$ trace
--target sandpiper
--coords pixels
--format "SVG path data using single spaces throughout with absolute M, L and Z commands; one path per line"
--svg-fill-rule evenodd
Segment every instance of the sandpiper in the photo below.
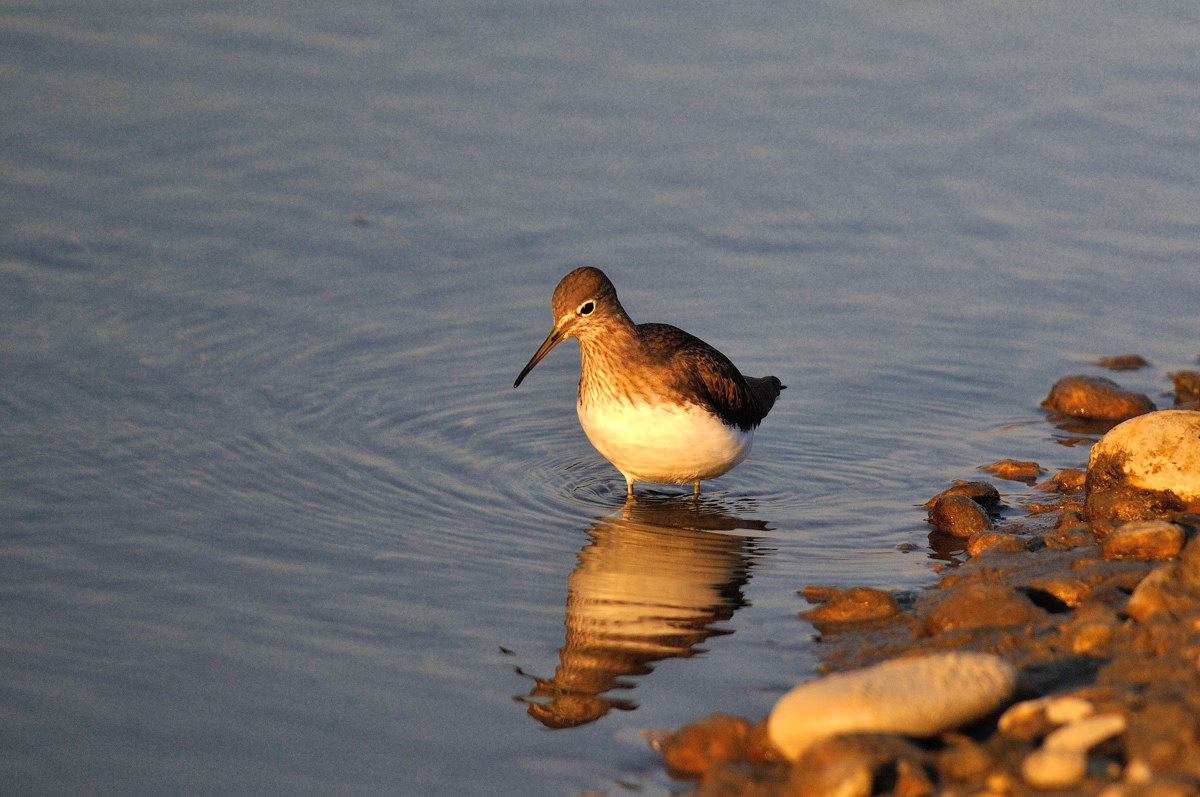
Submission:
M 561 341 L 574 336 L 580 343 L 581 367 L 577 406 L 579 421 L 592 445 L 623 474 L 631 498 L 635 481 L 694 484 L 694 494 L 699 495 L 700 481 L 720 476 L 744 460 L 750 451 L 754 430 L 771 409 L 783 386 L 776 376 L 744 377 L 726 356 L 702 340 L 672 325 L 652 323 L 634 325 L 619 301 L 614 286 L 602 270 L 584 266 L 568 273 L 559 283 L 552 297 L 553 329 L 517 377 L 513 388 Z

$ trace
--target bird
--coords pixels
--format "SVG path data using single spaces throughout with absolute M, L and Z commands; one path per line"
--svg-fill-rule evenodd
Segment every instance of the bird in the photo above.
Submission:
M 628 501 L 634 498 L 634 481 L 663 484 L 694 484 L 693 497 L 699 497 L 700 481 L 719 477 L 743 461 L 750 451 L 755 428 L 762 422 L 785 387 L 776 376 L 747 377 L 719 350 L 674 325 L 655 323 L 635 324 L 624 309 L 608 276 L 601 269 L 585 265 L 568 273 L 558 283 L 551 301 L 553 328 L 514 381 L 514 389 L 551 350 L 566 338 L 577 337 L 582 357 L 577 404 L 578 419 L 590 443 L 625 477 Z

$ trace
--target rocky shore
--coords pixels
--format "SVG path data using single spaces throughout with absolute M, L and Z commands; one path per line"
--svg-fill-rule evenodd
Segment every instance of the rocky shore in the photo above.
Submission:
M 847 585 L 807 587 L 800 592 L 812 607 L 801 613 L 820 632 L 825 674 L 785 694 L 766 719 L 713 715 L 655 739 L 667 767 L 697 797 L 795 797 L 1099 795 L 1106 797 L 1182 797 L 1200 794 L 1200 411 L 1196 404 L 1200 373 L 1169 374 L 1177 387 L 1173 409 L 1158 411 L 1148 397 L 1126 391 L 1107 378 L 1067 376 L 1052 388 L 1043 405 L 1059 422 L 1084 424 L 1098 436 L 1086 472 L 1066 470 L 1047 476 L 1036 463 L 1007 461 L 984 467 L 995 478 L 1036 482 L 1032 499 L 1006 507 L 996 486 L 984 480 L 961 481 L 928 501 L 931 546 L 958 552 L 963 563 L 944 568 L 937 586 L 917 594 L 895 594 Z M 1145 366 L 1140 357 L 1121 357 L 1103 364 L 1114 370 Z

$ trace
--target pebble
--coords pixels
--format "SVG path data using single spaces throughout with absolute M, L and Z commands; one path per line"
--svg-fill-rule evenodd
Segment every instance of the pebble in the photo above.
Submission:
M 1079 606 L 1100 588 L 1113 587 L 1129 592 L 1133 590 L 1139 581 L 1155 566 L 1151 563 L 1135 560 L 1110 560 L 1077 558 L 1070 567 L 1057 572 L 1052 571 L 1044 575 L 1033 573 L 1024 582 L 1026 588 L 1052 596 L 1067 607 Z
M 1003 733 L 1020 738 L 1030 737 L 1039 733 L 1045 717 L 1045 705 L 1049 698 L 1044 697 L 1035 699 L 1017 702 L 1007 708 L 998 720 L 997 727 Z
M 1200 537 L 1186 544 L 1178 561 L 1159 565 L 1137 583 L 1126 604 L 1125 611 L 1132 619 L 1142 622 L 1156 614 L 1163 613 L 1181 616 L 1194 615 L 1200 607 Z
M 1010 736 L 1026 739 L 1045 734 L 1050 726 L 1057 726 L 1067 722 L 1075 721 L 1094 714 L 1096 706 L 1090 701 L 1074 695 L 1050 695 L 1016 703 L 1006 709 L 998 721 L 998 730 Z
M 1036 462 L 1005 459 L 989 465 L 981 466 L 980 470 L 993 473 L 999 478 L 1012 481 L 1020 481 L 1032 484 L 1042 472 L 1041 468 Z
M 1080 654 L 1099 653 L 1113 640 L 1114 636 L 1120 629 L 1121 623 L 1116 611 L 1108 607 L 1096 606 L 1089 611 L 1077 610 L 1070 623 L 1064 628 L 1064 632 L 1073 652 Z
M 970 556 L 976 556 L 987 550 L 1009 552 L 1018 552 L 1027 550 L 1028 540 L 1017 535 L 1010 533 L 983 530 L 972 533 L 968 539 L 965 548 L 966 553 Z
M 745 757 L 752 731 L 750 723 L 743 718 L 722 714 L 714 714 L 690 724 L 660 740 L 658 746 L 668 767 L 674 772 L 687 777 L 700 775 L 716 761 L 731 761 Z
M 954 494 L 963 495 L 973 500 L 989 511 L 997 511 L 1002 505 L 1002 499 L 996 487 L 986 482 L 975 480 L 970 481 L 956 481 L 954 485 L 928 501 L 925 505 L 927 509 L 931 508 L 942 496 Z
M 945 533 L 958 538 L 969 538 L 973 533 L 992 528 L 992 523 L 985 509 L 973 499 L 961 494 L 944 494 L 936 499 L 928 514 L 928 522 Z
M 1155 410 L 1155 405 L 1146 395 L 1122 389 L 1118 384 L 1108 378 L 1082 375 L 1070 375 L 1057 381 L 1042 404 L 1045 409 L 1063 416 L 1093 420 L 1121 420 L 1134 417 Z
M 1062 469 L 1054 474 L 1047 482 L 1039 486 L 1039 488 L 1057 492 L 1067 493 L 1083 489 L 1085 480 L 1085 472 L 1075 469 Z
M 1122 714 L 1107 713 L 1105 714 L 1089 714 L 1070 721 L 1047 736 L 1043 742 L 1043 748 L 1047 749 L 1084 752 L 1106 740 L 1125 731 L 1127 724 L 1126 718 Z
M 1150 362 L 1140 355 L 1134 354 L 1125 354 L 1105 357 L 1100 359 L 1098 364 L 1102 367 L 1112 370 L 1135 370 L 1150 366 Z
M 1066 723 L 1077 722 L 1096 713 L 1093 702 L 1080 697 L 1069 695 L 1051 696 L 1045 707 L 1045 716 L 1049 722 L 1060 725 Z
M 1086 512 L 1090 520 L 1116 519 L 1125 520 L 1148 519 L 1179 511 L 1195 511 L 1200 508 L 1200 411 L 1184 410 L 1163 410 L 1128 420 L 1111 429 L 1091 450 L 1086 480 Z
M 1150 617 L 1161 612 L 1169 612 L 1178 605 L 1177 597 L 1178 565 L 1171 564 L 1162 566 L 1148 574 L 1137 586 L 1132 593 L 1126 606 L 1126 613 L 1136 621 L 1143 622 Z M 1184 609 L 1191 603 L 1185 599 Z
M 1022 776 L 1029 785 L 1042 789 L 1064 789 L 1075 785 L 1085 777 L 1087 767 L 1087 752 L 1096 745 L 1124 731 L 1127 725 L 1124 716 L 1117 714 L 1102 714 L 1083 717 L 1064 725 L 1047 736 L 1040 748 L 1026 756 L 1022 764 Z
M 1023 762 L 1021 770 L 1023 779 L 1030 785 L 1039 789 L 1066 789 L 1076 784 L 1086 775 L 1087 759 L 1086 754 L 1068 750 L 1055 750 L 1040 748 L 1027 755 Z
M 882 732 L 924 737 L 934 735 L 980 719 L 998 709 L 1012 697 L 1016 684 L 1016 670 L 1000 657 L 984 653 L 950 652 L 888 661 L 861 670 L 837 673 L 795 687 L 778 701 L 767 719 L 768 738 L 790 760 L 796 760 L 806 749 L 819 740 L 832 735 L 853 732 Z
M 1181 526 L 1164 520 L 1129 521 L 1111 531 L 1101 542 L 1102 556 L 1107 559 L 1126 558 L 1144 560 L 1158 560 L 1173 559 L 1179 555 L 1187 539 L 1186 533 Z
M 1043 613 L 1023 595 L 1003 584 L 983 581 L 972 581 L 949 588 L 943 598 L 925 614 L 925 629 L 931 636 L 952 630 L 991 627 L 1008 627 L 1027 624 L 1040 617 Z
M 826 601 L 815 608 L 801 613 L 802 617 L 812 622 L 840 623 L 863 622 L 882 619 L 899 613 L 900 607 L 896 599 L 886 591 L 862 587 L 840 590 L 802 590 L 806 597 L 819 594 L 818 598 Z
M 1172 379 L 1175 391 L 1175 405 L 1181 405 L 1200 401 L 1200 371 L 1182 371 L 1167 374 Z

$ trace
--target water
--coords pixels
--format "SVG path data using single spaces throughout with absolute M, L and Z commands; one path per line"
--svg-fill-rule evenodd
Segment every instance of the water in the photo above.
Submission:
M 1165 371 L 1196 367 L 1200 177 L 1200 25 L 1190 5 L 941 3 L 555 4 L 429 3 L 52 4 L 1 9 L 0 244 L 0 778 L 12 794 L 664 794 L 673 787 L 640 734 L 720 710 L 760 717 L 783 689 L 812 674 L 819 655 L 793 590 L 813 583 L 915 589 L 934 580 L 920 501 L 1000 457 L 1034 458 L 1047 468 L 1083 465 L 1087 451 L 1036 407 L 1059 375 L 1098 372 L 1094 358 L 1136 350 L 1155 366 L 1117 379 L 1164 404 Z M 559 276 L 582 262 L 606 268 L 635 320 L 673 322 L 717 345 L 751 374 L 777 373 L 789 387 L 761 429 L 751 459 L 689 501 L 686 488 L 656 490 L 624 508 L 622 479 L 590 449 L 574 418 L 575 344 L 562 345 L 514 392 L 510 383 L 549 328 L 548 298 Z M 999 484 L 1014 502 L 1029 492 L 1021 483 Z

